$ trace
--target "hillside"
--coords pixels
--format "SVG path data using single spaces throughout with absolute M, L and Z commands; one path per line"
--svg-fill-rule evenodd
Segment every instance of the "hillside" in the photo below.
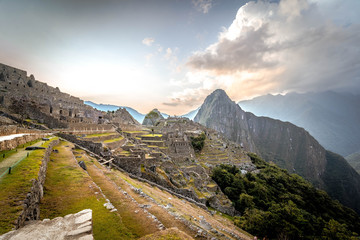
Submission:
M 21 140 L 0 140 L 2 173 L 0 177 L 1 195 L 0 212 L 2 216 L 0 223 L 0 235 L 15 227 L 20 229 L 0 237 L 7 240 L 9 236 L 25 236 L 28 229 L 37 238 L 37 230 L 54 233 L 43 228 L 51 222 L 66 222 L 72 229 L 55 223 L 66 239 L 80 238 L 91 234 L 97 239 L 254 239 L 245 229 L 260 235 L 271 234 L 263 227 L 260 232 L 249 227 L 239 215 L 245 211 L 249 198 L 238 206 L 236 198 L 240 196 L 236 189 L 227 188 L 214 174 L 220 165 L 225 163 L 238 169 L 234 177 L 219 178 L 225 181 L 241 177 L 241 181 L 229 182 L 232 187 L 246 185 L 246 194 L 251 195 L 253 187 L 264 193 L 265 187 L 251 181 L 265 174 L 265 169 L 276 169 L 275 174 L 269 178 L 284 185 L 284 180 L 291 179 L 285 171 L 254 160 L 248 149 L 256 152 L 274 150 L 265 156 L 277 162 L 316 179 L 333 197 L 350 206 L 359 198 L 355 187 L 358 175 L 341 156 L 325 151 L 308 133 L 292 124 L 266 118 L 260 118 L 242 111 L 240 107 L 229 99 L 224 91 L 218 90 L 206 99 L 196 117 L 213 128 L 209 128 L 184 117 L 164 117 L 155 108 L 148 116 L 150 126 L 140 125 L 126 109 L 120 108 L 112 111 L 102 112 L 84 104 L 82 100 L 45 85 L 35 80 L 28 87 L 21 85 L 23 79 L 33 80 L 21 70 L 5 66 L 6 82 L 2 83 L 4 100 L 1 104 L 2 113 L 0 135 L 21 135 Z M 292 226 L 302 232 L 308 221 L 318 224 L 307 235 L 314 236 L 324 229 L 340 224 L 341 229 L 357 231 L 357 215 L 340 204 L 333 206 L 327 194 L 313 195 L 327 208 L 319 215 L 316 208 L 310 209 L 303 208 L 301 198 L 293 191 L 299 192 L 311 185 L 298 176 L 296 181 L 301 183 L 282 188 L 280 195 L 273 189 L 267 189 L 279 196 L 287 196 L 297 207 L 289 203 L 284 209 L 294 209 L 297 216 L 305 221 L 291 222 Z M 307 168 L 301 168 L 299 159 L 286 161 L 285 157 L 293 158 L 294 152 L 284 152 L 278 142 L 282 142 L 284 146 L 296 148 L 295 153 L 304 153 L 299 158 L 307 158 Z M 73 224 L 71 219 L 85 213 L 88 219 L 85 225 Z M 23 148 L 30 145 L 43 148 L 29 152 Z M 320 177 L 307 169 L 324 170 Z M 271 211 L 274 207 L 258 209 L 265 212 Z M 315 165 L 311 161 L 314 156 L 319 158 Z M 288 226 L 287 222 L 281 221 L 279 226 Z M 42 138 L 55 133 L 56 137 Z M 280 201 L 272 196 L 269 201 Z M 282 141 L 290 136 L 291 142 Z M 242 123 L 232 121 L 240 118 Z M 32 133 L 31 138 L 23 133 Z M 229 136 L 236 137 L 234 142 Z
M 258 97 L 251 100 L 238 102 L 243 110 L 251 112 L 258 116 L 265 116 L 284 121 L 288 121 L 296 125 L 305 128 L 313 136 L 317 139 L 322 146 L 345 157 L 360 150 L 360 129 L 358 125 L 360 121 L 360 111 L 359 107 L 360 95 L 353 95 L 349 93 L 324 92 L 318 93 L 306 93 L 302 94 L 294 93 L 289 93 L 285 95 L 267 95 Z
M 308 182 L 296 174 L 290 174 L 286 171 L 272 164 L 268 164 L 254 154 L 249 154 L 252 161 L 260 171 L 257 174 L 251 173 L 242 174 L 238 168 L 230 165 L 221 165 L 213 170 L 213 179 L 218 183 L 222 190 L 233 202 L 237 210 L 241 212 L 241 217 L 237 217 L 235 221 L 238 226 L 261 238 L 266 236 L 271 239 L 315 239 L 313 237 L 329 239 L 351 239 L 351 236 L 357 236 L 360 232 L 360 217 L 352 210 L 341 205 L 336 201 L 332 200 L 324 191 L 317 190 Z
M 140 123 L 142 123 L 144 119 L 146 114 L 139 113 L 138 111 L 130 107 L 123 106 L 119 106 L 107 104 L 98 104 L 91 101 L 84 101 L 84 103 L 92 107 L 101 111 L 106 111 L 104 112 L 111 111 L 115 111 L 120 108 L 125 108 L 132 116 L 132 117 Z M 160 114 L 165 118 L 166 118 L 170 115 L 163 113 Z
M 206 98 L 197 115 L 195 121 L 222 133 L 230 139 L 242 145 L 246 150 L 257 153 L 267 161 L 271 161 L 293 173 L 296 173 L 313 183 L 315 186 L 328 191 L 329 195 L 337 199 L 346 205 L 360 212 L 360 185 L 359 183 L 360 177 L 343 158 L 330 158 L 328 152 L 305 130 L 287 122 L 284 122 L 265 117 L 258 117 L 251 113 L 245 112 L 227 96 L 223 90 L 216 90 Z M 338 171 L 333 171 L 333 178 L 327 178 L 329 172 L 336 167 L 339 167 Z M 348 185 L 342 185 L 344 180 Z M 336 182 L 331 180 L 336 178 Z
M 346 157 L 346 159 L 351 166 L 360 174 L 360 153 L 354 153 Z

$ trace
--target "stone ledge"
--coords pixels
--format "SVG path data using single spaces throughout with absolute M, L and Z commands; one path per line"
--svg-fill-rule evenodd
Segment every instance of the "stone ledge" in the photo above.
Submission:
M 58 217 L 51 220 L 45 219 L 42 221 L 35 221 L 17 230 L 9 232 L 5 234 L 0 236 L 0 240 L 22 240 L 45 239 L 72 240 L 93 240 L 92 229 L 92 209 L 87 209 L 82 211 L 75 214 L 70 214 L 63 217 Z M 83 220 L 78 223 L 76 223 L 77 218 Z

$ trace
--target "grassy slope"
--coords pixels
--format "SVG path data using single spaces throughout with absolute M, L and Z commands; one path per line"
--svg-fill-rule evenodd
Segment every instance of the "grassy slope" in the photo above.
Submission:
M 84 161 L 86 164 L 88 172 L 92 179 L 102 190 L 105 195 L 118 210 L 118 212 L 121 216 L 123 223 L 126 227 L 132 233 L 134 237 L 138 238 L 158 231 L 156 224 L 149 218 L 147 216 L 143 211 L 139 211 L 139 207 L 128 196 L 123 194 L 118 188 L 110 179 L 105 176 L 102 170 L 100 170 L 101 166 L 96 166 L 95 161 L 89 158 L 83 154 L 85 152 L 78 150 L 74 153 L 81 153 L 76 155 L 78 161 Z M 138 210 L 137 213 L 134 211 Z
M 10 231 L 14 227 L 14 223 L 23 209 L 22 205 L 22 201 L 25 199 L 26 195 L 30 190 L 32 185 L 32 179 L 38 178 L 38 173 L 42 162 L 41 161 L 44 155 L 45 150 L 38 150 L 29 152 L 29 156 L 26 158 L 12 169 L 12 174 L 7 174 L 0 179 L 0 217 L 0 234 Z M 42 146 L 46 148 L 51 141 L 46 141 Z M 51 139 L 54 140 L 55 138 Z
M 67 142 L 61 142 L 55 149 L 59 149 L 59 153 L 52 153 L 51 157 L 52 161 L 49 162 L 44 192 L 44 197 L 40 209 L 41 218 L 52 218 L 78 212 L 84 209 L 89 208 L 93 210 L 93 231 L 95 239 L 132 239 L 132 235 L 124 225 L 121 220 L 120 216 L 115 212 L 111 213 L 103 205 L 106 201 L 99 192 L 98 188 L 94 185 L 90 177 L 76 163 L 71 151 L 71 144 Z

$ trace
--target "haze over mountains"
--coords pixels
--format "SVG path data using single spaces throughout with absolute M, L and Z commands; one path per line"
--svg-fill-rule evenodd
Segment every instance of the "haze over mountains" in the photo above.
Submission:
M 322 144 L 326 149 L 340 154 L 345 157 L 349 155 L 360 151 L 360 130 L 359 126 L 360 120 L 360 110 L 359 106 L 360 100 L 360 96 L 347 93 L 340 93 L 328 91 L 319 93 L 307 93 L 301 94 L 295 93 L 291 93 L 284 95 L 268 95 L 262 96 L 249 100 L 239 102 L 240 107 L 245 110 L 253 113 L 258 116 L 265 116 L 284 121 L 288 121 L 300 127 L 304 128 Z
M 225 91 L 218 89 L 208 96 L 205 100 L 194 120 L 205 126 L 216 130 L 222 133 L 230 139 L 240 144 L 247 150 L 261 155 L 266 161 L 273 162 L 291 172 L 299 174 L 311 182 L 316 186 L 326 190 L 330 195 L 359 212 L 360 210 L 360 176 L 346 161 L 343 157 L 328 151 L 323 148 L 307 131 L 288 122 L 284 122 L 266 117 L 258 117 L 251 113 L 244 111 L 226 95 Z
M 123 106 L 119 106 L 107 104 L 98 104 L 91 101 L 84 101 L 84 103 L 97 109 L 101 111 L 106 111 L 104 112 L 111 111 L 115 111 L 120 108 L 125 108 L 132 116 L 134 118 L 140 123 L 142 123 L 146 115 L 147 114 L 143 114 L 134 109 L 130 107 Z M 186 117 L 190 119 L 191 120 L 193 120 L 197 113 L 200 107 L 186 114 L 179 116 L 182 117 Z M 161 115 L 165 118 L 171 116 L 165 113 L 161 113 Z

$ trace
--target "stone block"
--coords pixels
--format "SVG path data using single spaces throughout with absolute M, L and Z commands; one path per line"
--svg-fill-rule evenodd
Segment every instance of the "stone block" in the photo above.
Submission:
M 75 220 L 75 224 L 82 224 L 86 222 L 87 221 L 91 221 L 92 217 L 92 212 L 87 212 L 89 213 L 86 213 L 77 217 Z
M 72 237 L 70 236 L 75 236 L 86 233 L 91 233 L 92 229 L 92 227 L 90 226 L 86 226 L 88 227 L 81 228 L 71 231 L 67 233 L 67 236 Z

